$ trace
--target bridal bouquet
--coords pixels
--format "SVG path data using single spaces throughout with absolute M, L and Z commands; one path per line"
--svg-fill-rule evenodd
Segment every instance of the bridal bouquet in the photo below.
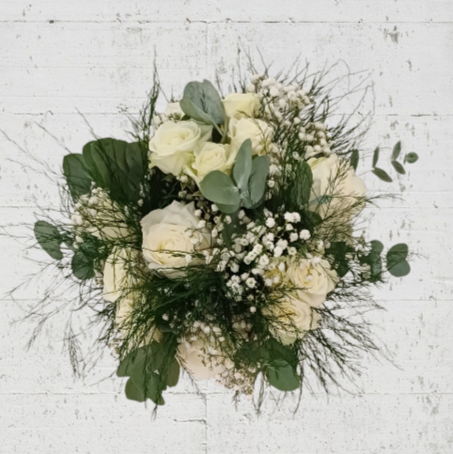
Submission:
M 87 310 L 101 327 L 98 342 L 118 357 L 118 377 L 128 377 L 125 389 L 127 398 L 142 402 L 149 399 L 157 405 L 164 405 L 164 391 L 176 385 L 182 372 L 197 380 L 212 378 L 238 395 L 262 397 L 269 386 L 284 392 L 299 390 L 310 376 L 318 379 L 322 386 L 339 383 L 339 377 L 358 371 L 357 358 L 361 352 L 377 351 L 363 313 L 371 307 L 378 307 L 369 296 L 370 286 L 383 282 L 387 273 L 399 277 L 409 274 L 408 246 L 397 243 L 385 252 L 381 241 L 368 241 L 360 226 L 363 209 L 372 202 L 363 180 L 356 173 L 360 155 L 358 137 L 345 119 L 330 125 L 329 95 L 323 88 L 320 78 L 271 76 L 267 73 L 253 76 L 233 92 L 223 97 L 210 81 L 188 83 L 180 99 L 169 103 L 163 114 L 155 111 L 160 89 L 157 79 L 139 119 L 133 122 L 132 142 L 101 137 L 84 145 L 82 154 L 68 154 L 63 158 L 62 220 L 39 220 L 33 229 L 38 243 L 54 260 L 57 269 L 80 289 L 72 310 Z M 392 181 L 388 173 L 378 167 L 379 149 L 375 149 L 371 171 L 384 181 Z M 397 173 L 404 173 L 399 142 L 394 148 L 391 162 Z M 416 162 L 416 153 L 408 153 L 403 162 Z M 71 359 L 77 363 L 77 347 L 70 346 Z

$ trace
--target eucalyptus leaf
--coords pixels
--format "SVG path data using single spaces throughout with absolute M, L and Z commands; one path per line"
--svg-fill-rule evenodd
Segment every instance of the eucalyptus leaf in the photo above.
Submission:
M 95 275 L 93 259 L 85 254 L 82 250 L 77 250 L 74 254 L 71 264 L 73 274 L 80 280 L 87 280 L 93 278 Z
M 350 160 L 350 164 L 354 169 L 354 171 L 356 171 L 358 166 L 359 158 L 359 151 L 355 149 L 353 149 L 351 155 Z
M 240 195 L 239 190 L 229 176 L 220 171 L 217 170 L 210 173 L 204 177 L 199 186 L 204 197 L 212 202 L 217 203 L 220 209 L 220 205 L 233 207 L 240 205 Z
M 241 191 L 248 191 L 248 184 L 252 169 L 252 143 L 250 139 L 246 139 L 242 144 L 237 154 L 236 158 L 236 162 L 233 169 L 233 176 L 237 186 Z
M 79 154 L 68 154 L 63 159 L 63 173 L 67 182 L 69 190 L 73 200 L 77 200 L 82 195 L 89 193 L 92 184 L 92 180 L 85 166 L 83 155 Z
M 407 154 L 406 155 L 404 161 L 410 164 L 417 162 L 419 158 L 417 154 L 412 152 Z
M 391 162 L 396 171 L 400 174 L 404 174 L 406 173 L 404 168 L 401 163 L 400 163 L 397 161 L 393 161 Z
M 389 270 L 401 262 L 406 260 L 408 255 L 408 247 L 406 243 L 401 243 L 396 245 L 389 249 L 386 256 L 387 260 L 387 269 Z
M 395 160 L 399 157 L 401 150 L 401 143 L 399 140 L 394 147 L 393 149 L 392 156 L 392 161 L 397 161 Z
M 34 234 L 39 244 L 47 253 L 50 257 L 56 260 L 60 260 L 64 257 L 61 248 L 62 238 L 57 228 L 49 223 L 45 221 L 37 221 L 34 226 Z
M 221 98 L 218 92 L 211 82 L 204 80 L 202 83 L 194 81 L 187 84 L 185 88 L 181 105 L 182 110 L 188 115 L 197 120 L 209 124 L 220 125 L 225 123 L 225 112 Z M 200 118 L 195 118 L 201 114 L 202 113 Z M 197 115 L 194 117 L 193 114 Z
M 268 156 L 260 156 L 253 159 L 252 164 L 251 176 L 250 177 L 249 184 L 250 200 L 253 206 L 259 203 L 263 198 L 266 187 L 266 180 L 268 175 L 270 164 L 270 160 Z
M 391 182 L 393 181 L 391 177 L 382 169 L 375 167 L 372 171 L 377 177 L 386 182 Z
M 377 147 L 374 152 L 373 157 L 373 162 L 372 164 L 373 168 L 377 165 L 379 158 L 380 149 L 381 148 Z
M 388 269 L 388 270 L 393 276 L 398 277 L 403 277 L 409 274 L 410 272 L 410 266 L 408 262 L 407 261 L 403 261 Z
M 277 360 L 272 362 L 268 369 L 267 373 L 267 377 L 270 385 L 281 391 L 288 392 L 296 390 L 300 387 L 300 380 L 295 371 L 286 361 L 282 360 Z
M 180 367 L 178 361 L 175 359 L 170 366 L 168 371 L 167 378 L 166 382 L 167 386 L 172 387 L 176 386 L 179 380 L 180 372 Z
M 139 402 L 144 402 L 146 401 L 146 397 L 143 390 L 138 387 L 132 379 L 130 377 L 126 384 L 125 391 L 126 396 L 128 399 L 133 400 Z

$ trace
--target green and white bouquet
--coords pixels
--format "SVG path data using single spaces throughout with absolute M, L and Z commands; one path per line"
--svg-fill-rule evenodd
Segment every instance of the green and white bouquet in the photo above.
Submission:
M 176 386 L 183 371 L 196 380 L 212 378 L 238 396 L 247 395 L 260 403 L 268 386 L 284 392 L 301 390 L 309 377 L 316 378 L 327 391 L 330 384 L 340 384 L 340 378 L 359 371 L 357 360 L 361 353 L 378 351 L 363 313 L 379 306 L 370 298 L 369 288 L 384 281 L 386 273 L 401 277 L 409 273 L 407 245 L 397 243 L 383 255 L 384 247 L 380 241 L 367 241 L 364 231 L 358 232 L 363 209 L 374 200 L 356 171 L 359 160 L 360 135 L 346 117 L 331 123 L 330 90 L 322 85 L 322 77 L 309 77 L 306 72 L 270 77 L 268 70 L 239 83 L 234 92 L 223 97 L 210 81 L 187 83 L 181 98 L 170 103 L 163 114 L 155 110 L 161 87 L 157 79 L 138 120 L 134 120 L 131 142 L 99 137 L 85 145 L 82 153 L 65 155 L 61 184 L 63 220 L 39 220 L 33 229 L 39 245 L 52 257 L 56 269 L 80 290 L 70 309 L 91 311 L 91 322 L 100 324 L 99 344 L 116 354 L 119 366 L 116 375 L 127 378 L 126 397 L 162 405 L 166 388 Z M 382 180 L 391 181 L 390 176 L 377 166 L 380 151 L 375 149 L 372 171 Z M 398 173 L 406 172 L 398 160 L 402 145 L 395 145 L 391 162 Z M 69 335 L 69 349 L 75 368 L 78 360 L 76 336 Z M 410 152 L 403 161 L 413 163 L 418 157 Z M 49 294 L 40 303 L 48 303 Z

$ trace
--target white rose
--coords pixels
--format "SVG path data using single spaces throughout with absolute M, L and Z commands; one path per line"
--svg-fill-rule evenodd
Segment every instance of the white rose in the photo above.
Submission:
M 239 119 L 242 118 L 253 117 L 257 114 L 260 107 L 260 102 L 259 98 L 256 94 L 248 93 L 244 94 L 236 93 L 232 93 L 234 94 L 229 94 L 224 98 L 223 103 L 225 109 L 226 115 L 230 118 L 235 118 Z
M 325 204 L 311 204 L 310 209 L 317 210 L 323 218 L 329 213 L 335 213 L 335 207 L 344 211 L 350 210 L 352 205 L 357 202 L 357 198 L 366 197 L 367 191 L 364 181 L 355 174 L 354 170 L 348 163 L 341 161 L 335 153 L 328 157 L 312 158 L 307 161 L 313 173 L 313 183 L 311 197 L 311 202 L 324 195 L 333 196 L 332 200 Z M 360 211 L 364 207 L 356 206 L 349 214 Z M 335 184 L 335 188 L 332 188 L 332 182 L 338 179 Z
M 288 266 L 286 274 L 286 279 L 294 285 L 297 289 L 297 298 L 315 308 L 319 308 L 325 300 L 328 293 L 334 289 L 339 279 L 336 272 L 331 269 L 329 262 L 323 259 L 319 263 L 315 264 L 305 258 Z
M 210 238 L 208 233 L 192 230 L 197 228 L 200 219 L 195 216 L 195 208 L 193 202 L 185 206 L 175 200 L 172 204 L 163 209 L 154 210 L 144 217 L 141 222 L 143 235 L 143 254 L 148 263 L 149 269 L 159 270 L 169 277 L 174 278 L 181 276 L 183 272 L 174 269 L 187 266 L 186 255 L 210 248 Z M 192 260 L 190 264 L 197 264 L 199 260 Z
M 115 248 L 111 255 L 107 259 L 104 267 L 103 288 L 103 296 L 104 300 L 114 303 L 119 299 L 117 310 L 116 320 L 118 324 L 126 318 L 130 312 L 132 306 L 136 297 L 134 294 L 134 288 L 135 282 L 132 276 L 131 270 L 137 257 L 137 252 L 130 249 L 119 248 Z
M 245 118 L 240 119 L 232 118 L 229 124 L 229 133 L 231 140 L 231 147 L 237 155 L 238 150 L 245 140 L 250 139 L 252 143 L 252 155 L 262 155 L 266 154 L 266 150 L 272 140 L 273 134 L 273 129 L 265 122 L 261 120 Z
M 185 167 L 191 163 L 193 159 L 193 152 L 198 144 L 209 140 L 212 132 L 212 127 L 198 124 L 192 121 L 182 121 L 178 122 L 166 121 L 157 130 L 154 136 L 150 141 L 149 148 L 151 152 L 150 157 L 151 166 L 156 166 L 163 172 L 167 174 L 180 175 Z
M 224 361 L 217 355 L 209 354 L 209 350 L 207 345 L 201 340 L 199 339 L 193 342 L 184 342 L 178 345 L 177 354 L 183 367 L 196 379 L 201 380 L 212 378 L 220 374 L 225 371 Z
M 274 336 L 284 345 L 290 345 L 305 335 L 307 331 L 319 328 L 320 315 L 306 303 L 289 297 L 270 307 L 265 313 L 265 315 L 270 315 L 275 322 L 274 326 L 271 330 Z
M 200 149 L 194 152 L 195 159 L 190 167 L 186 168 L 186 173 L 199 183 L 209 173 L 215 170 L 218 170 L 229 175 L 234 164 L 237 152 L 233 153 L 230 145 L 226 144 L 220 144 L 209 142 L 207 142 L 202 145 Z
M 184 113 L 181 108 L 179 102 L 174 102 L 168 104 L 164 113 L 167 117 L 170 117 L 172 115 L 176 115 L 182 117 L 184 116 Z

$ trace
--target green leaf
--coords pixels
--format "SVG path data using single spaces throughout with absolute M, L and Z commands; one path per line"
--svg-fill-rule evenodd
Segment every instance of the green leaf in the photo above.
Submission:
M 126 204 L 130 202 L 136 202 L 140 197 L 140 187 L 146 172 L 146 151 L 141 147 L 139 143 L 131 143 L 110 138 L 95 140 L 85 145 L 83 149 L 83 155 L 85 166 L 96 185 L 109 191 L 111 198 L 115 201 L 121 204 Z
M 73 200 L 77 199 L 82 195 L 86 194 L 90 191 L 92 180 L 88 172 L 85 167 L 84 159 L 81 154 L 68 154 L 63 159 L 63 173 L 65 177 Z
M 217 203 L 217 205 L 219 209 L 222 213 L 230 215 L 235 213 L 239 210 L 240 206 L 240 203 L 233 205 L 226 205 Z
M 377 165 L 379 158 L 380 149 L 381 148 L 377 147 L 374 152 L 373 157 L 373 162 L 372 166 L 373 168 Z
M 394 147 L 393 149 L 392 156 L 391 160 L 394 161 L 399 157 L 401 150 L 401 143 L 399 140 Z
M 353 149 L 351 155 L 350 160 L 350 164 L 354 169 L 355 172 L 357 169 L 358 164 L 359 160 L 359 151 L 355 149 L 354 151 Z
M 167 378 L 166 382 L 167 386 L 172 387 L 176 386 L 179 380 L 180 372 L 180 367 L 178 361 L 175 359 L 170 366 L 168 371 Z
M 284 345 L 279 342 L 276 339 L 272 338 L 268 341 L 266 346 L 268 350 L 271 362 L 277 360 L 282 360 L 288 363 L 294 368 L 296 368 L 298 361 L 297 356 L 293 349 L 289 346 Z
M 240 205 L 240 195 L 239 190 L 235 185 L 229 176 L 220 171 L 216 170 L 217 171 L 210 172 L 200 183 L 199 187 L 204 197 L 212 202 L 216 203 L 219 207 L 224 206 L 228 206 L 232 207 Z
M 45 221 L 37 221 L 34 226 L 34 234 L 39 244 L 47 253 L 50 257 L 56 260 L 60 260 L 64 257 L 61 248 L 62 238 L 57 228 L 49 223 Z
M 407 154 L 406 155 L 404 161 L 410 164 L 417 162 L 419 158 L 417 154 L 412 152 Z
M 382 261 L 381 254 L 384 247 L 380 241 L 374 240 L 370 242 L 371 246 L 371 252 L 366 256 L 360 258 L 360 264 L 368 264 L 370 267 L 370 282 L 374 283 L 380 281 L 382 277 Z
M 187 84 L 184 90 L 183 98 L 180 103 L 181 109 L 192 118 L 198 121 L 209 124 L 217 125 L 225 123 L 225 113 L 221 98 L 218 92 L 211 82 L 204 80 L 202 83 L 198 82 L 191 82 Z
M 131 378 L 126 382 L 125 393 L 127 398 L 138 402 L 144 402 L 146 401 L 146 397 L 143 390 L 136 386 L 136 385 L 132 379 Z
M 71 264 L 73 274 L 80 280 L 85 280 L 93 278 L 95 275 L 94 268 L 93 259 L 85 254 L 82 250 L 77 250 L 74 254 Z
M 396 161 L 393 161 L 391 162 L 396 171 L 400 174 L 404 174 L 406 173 L 404 168 L 400 163 Z
M 395 245 L 389 249 L 386 256 L 387 260 L 387 269 L 389 270 L 398 264 L 406 260 L 408 255 L 408 248 L 407 244 L 402 243 Z
M 282 360 L 277 360 L 272 362 L 268 369 L 267 373 L 267 377 L 270 385 L 281 391 L 288 392 L 296 390 L 300 387 L 300 380 L 295 371 L 286 361 Z
M 391 182 L 393 181 L 391 177 L 385 171 L 381 169 L 376 167 L 372 171 L 377 177 L 386 182 Z
M 384 246 L 381 241 L 375 240 L 373 240 L 370 242 L 371 246 L 371 250 L 377 254 L 380 255 L 382 252 L 384 248 Z
M 333 256 L 335 259 L 335 263 L 339 266 L 335 269 L 340 277 L 346 276 L 350 269 L 349 265 L 349 261 L 346 257 L 346 254 L 355 250 L 349 246 L 344 242 L 333 242 L 328 250 L 328 254 Z
M 250 175 L 249 186 L 250 200 L 251 204 L 250 208 L 254 207 L 262 201 L 266 187 L 266 180 L 268 175 L 270 164 L 270 160 L 268 156 L 260 156 L 253 159 L 252 164 L 251 177 Z
M 388 269 L 388 270 L 393 276 L 398 277 L 403 277 L 409 274 L 410 272 L 410 266 L 408 262 L 407 261 L 403 261 L 399 263 Z
M 248 191 L 248 184 L 252 169 L 252 144 L 250 139 L 248 139 L 243 142 L 237 154 L 236 158 L 236 162 L 233 169 L 233 176 L 237 186 L 241 191 Z
M 289 182 L 288 191 L 288 196 L 287 198 L 290 204 L 290 209 L 296 211 L 300 211 L 304 209 L 309 202 L 313 180 L 313 176 L 312 171 L 309 165 L 306 161 L 299 161 L 295 169 L 295 177 Z

